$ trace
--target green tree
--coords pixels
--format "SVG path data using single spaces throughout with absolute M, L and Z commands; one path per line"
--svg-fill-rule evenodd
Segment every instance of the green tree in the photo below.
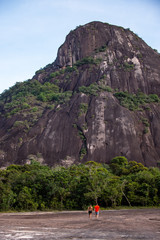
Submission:
M 108 179 L 108 183 L 104 190 L 103 195 L 104 201 L 106 204 L 106 206 L 109 206 L 111 202 L 112 207 L 116 207 L 116 206 L 121 204 L 122 198 L 121 184 L 122 184 L 119 177 L 115 176 L 113 176 Z
M 108 172 L 106 168 L 103 168 L 101 164 L 98 164 L 94 162 L 90 162 L 88 168 L 88 184 L 87 182 L 86 188 L 88 192 L 84 194 L 85 197 L 95 201 L 96 205 L 98 203 L 98 199 L 102 194 L 103 190 L 107 185 L 107 177 L 109 173 Z
M 15 202 L 16 195 L 11 189 L 10 185 L 8 184 L 3 184 L 1 180 L 0 182 L 0 194 L 1 192 L 0 197 L 0 210 L 7 211 L 11 209 Z
M 63 209 L 64 207 L 64 203 L 66 199 L 70 194 L 70 184 L 71 178 L 70 180 L 69 170 L 68 172 L 65 168 L 61 168 L 59 172 L 59 168 L 57 172 L 56 169 L 53 173 L 54 185 L 55 186 L 54 188 L 55 192 L 53 196 L 58 198 L 60 202 L 60 208 Z
M 128 161 L 125 157 L 121 156 L 120 156 L 113 158 L 111 161 L 110 167 L 113 173 L 114 174 L 119 176 L 124 174 L 128 174 L 127 165 L 128 167 Z
M 138 163 L 135 161 L 131 161 L 128 163 L 128 167 L 127 167 L 130 173 L 135 173 L 141 171 L 147 170 L 146 166 L 145 168 L 143 164 L 139 163 Z
M 26 210 L 37 210 L 38 204 L 34 202 L 32 195 L 32 191 L 30 187 L 29 189 L 27 186 L 24 186 L 20 192 L 17 199 L 18 208 Z

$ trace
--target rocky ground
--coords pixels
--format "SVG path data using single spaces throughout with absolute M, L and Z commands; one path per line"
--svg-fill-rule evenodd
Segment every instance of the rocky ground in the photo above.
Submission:
M 98 219 L 97 220 L 93 214 L 92 219 L 89 219 L 86 211 L 62 212 L 40 212 L 18 213 L 0 213 L 0 239 L 3 240 L 31 239 L 39 240 L 66 239 L 70 239 L 74 240 L 79 239 L 94 239 L 99 240 L 103 239 L 110 240 L 121 240 L 119 239 L 135 240 L 139 239 L 158 240 L 160 239 L 160 209 L 135 209 L 133 210 L 111 210 L 101 211 Z

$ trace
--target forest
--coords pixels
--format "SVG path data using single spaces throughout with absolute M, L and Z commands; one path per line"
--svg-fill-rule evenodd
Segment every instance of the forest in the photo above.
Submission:
M 10 165 L 5 169 L 0 169 L 0 211 L 33 211 L 38 210 L 42 211 L 47 210 L 78 210 L 87 209 L 87 205 L 98 203 L 103 208 L 123 206 L 160 206 L 160 168 L 152 167 L 147 168 L 143 165 L 134 161 L 128 161 L 124 156 L 118 156 L 111 160 L 110 164 L 99 163 L 91 161 L 81 164 L 65 167 L 61 166 L 51 167 L 41 164 L 35 160 L 31 160 L 31 164 L 19 165 Z

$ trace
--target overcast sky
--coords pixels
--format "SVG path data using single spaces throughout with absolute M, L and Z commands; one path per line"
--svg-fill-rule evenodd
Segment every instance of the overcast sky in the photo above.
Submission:
M 78 26 L 93 21 L 100 21 L 124 27 L 125 28 L 129 28 L 139 36 L 150 46 L 160 52 L 160 1 L 158 0 L 103 0 L 0 0 L 0 82 L 0 93 L 12 86 L 17 82 L 23 81 L 32 78 L 35 72 L 55 60 L 59 46 L 63 43 L 67 34 Z

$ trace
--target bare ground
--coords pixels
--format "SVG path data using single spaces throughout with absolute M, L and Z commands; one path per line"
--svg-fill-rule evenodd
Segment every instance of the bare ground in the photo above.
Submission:
M 62 212 L 40 212 L 18 213 L 0 213 L 0 239 L 3 240 L 31 239 L 40 240 L 48 240 L 61 239 L 65 240 L 70 239 L 74 240 L 81 239 L 93 239 L 100 240 L 104 239 L 109 240 L 134 240 L 141 239 L 156 240 L 160 240 L 160 209 L 158 208 L 156 209 L 145 209 L 123 210 L 111 210 L 101 211 L 98 219 L 97 220 L 93 214 L 92 219 L 89 219 L 86 211 Z

